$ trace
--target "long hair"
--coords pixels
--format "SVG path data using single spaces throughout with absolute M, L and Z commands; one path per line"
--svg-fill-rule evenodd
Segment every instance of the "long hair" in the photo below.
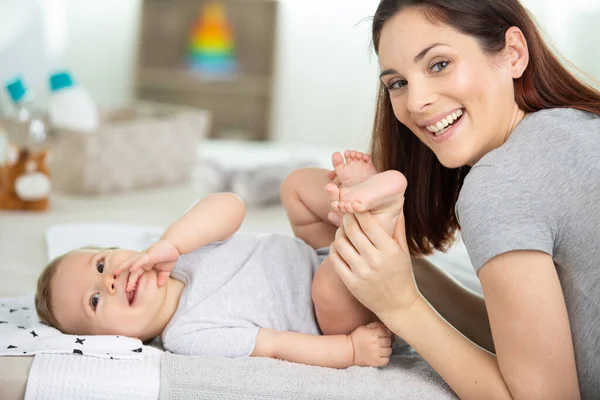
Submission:
M 505 35 L 507 30 L 514 26 L 520 28 L 527 42 L 529 51 L 529 63 L 521 78 L 514 80 L 515 98 L 518 107 L 528 113 L 550 108 L 574 108 L 600 115 L 600 93 L 592 87 L 581 82 L 563 66 L 544 41 L 533 19 L 527 10 L 516 0 L 381 0 L 373 20 L 372 35 L 375 52 L 379 55 L 379 43 L 383 26 L 398 13 L 408 7 L 419 7 L 432 22 L 445 24 L 476 39 L 484 52 L 491 56 L 500 53 L 506 46 Z M 454 240 L 459 226 L 455 211 L 455 207 L 462 184 L 471 167 L 465 166 L 454 169 L 444 167 L 432 151 L 395 117 L 387 89 L 380 83 L 373 133 L 372 146 L 373 159 L 378 170 L 396 169 L 405 175 L 409 183 L 405 197 L 404 208 L 408 246 L 412 255 L 430 255 L 434 249 L 445 251 Z

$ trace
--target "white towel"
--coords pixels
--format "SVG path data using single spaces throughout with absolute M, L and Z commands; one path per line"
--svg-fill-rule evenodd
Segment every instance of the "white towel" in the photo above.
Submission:
M 66 335 L 54 328 L 43 324 L 38 319 L 34 306 L 34 298 L 30 296 L 13 298 L 0 298 L 0 355 L 7 356 L 19 356 L 46 353 L 72 353 L 104 358 L 125 359 L 141 359 L 150 346 L 144 346 L 139 339 L 115 336 L 84 336 Z
M 160 366 L 161 354 L 148 354 L 141 360 L 113 360 L 71 355 L 41 354 L 35 356 L 29 375 L 26 391 L 25 400 L 77 400 L 82 399 L 121 400 L 155 400 L 159 398 L 160 382 Z

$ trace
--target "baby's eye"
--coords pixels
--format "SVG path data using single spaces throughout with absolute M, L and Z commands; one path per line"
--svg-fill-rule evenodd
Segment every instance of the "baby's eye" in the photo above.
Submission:
M 99 293 L 96 293 L 90 297 L 90 304 L 91 308 L 95 311 L 99 301 Z
M 96 266 L 99 273 L 103 273 L 104 269 L 104 260 L 99 260 Z

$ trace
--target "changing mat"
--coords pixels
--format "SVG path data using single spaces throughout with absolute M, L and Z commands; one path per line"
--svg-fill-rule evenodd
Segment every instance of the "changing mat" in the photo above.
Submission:
M 333 400 L 394 399 L 444 400 L 457 398 L 450 388 L 432 368 L 409 348 L 395 349 L 388 365 L 382 368 L 354 367 L 342 370 L 310 366 L 265 358 L 224 359 L 182 356 L 165 353 L 161 362 L 161 378 L 160 399 L 171 400 L 204 399 L 237 400 L 247 399 L 256 400 L 276 399 L 280 400 L 321 399 Z

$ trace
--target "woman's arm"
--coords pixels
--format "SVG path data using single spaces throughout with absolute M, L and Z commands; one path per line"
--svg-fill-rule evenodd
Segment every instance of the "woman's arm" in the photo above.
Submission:
M 412 262 L 415 279 L 420 292 L 442 317 L 468 338 L 491 353 L 495 352 L 487 311 L 483 297 L 462 285 L 440 268 L 424 258 L 413 258 Z
M 243 201 L 236 195 L 232 193 L 216 193 L 208 196 L 194 203 L 186 213 L 167 228 L 161 238 L 176 247 L 180 254 L 186 254 L 210 243 L 226 239 L 235 233 L 242 224 L 245 214 L 245 207 Z
M 270 329 L 260 328 L 256 341 L 255 348 L 250 356 L 275 358 L 288 361 L 310 365 L 334 368 L 345 368 L 355 365 L 377 367 L 387 365 L 391 353 L 392 335 L 390 331 L 379 322 L 358 328 L 349 335 L 313 335 L 296 332 L 280 332 Z
M 371 215 L 363 214 L 347 218 L 344 225 L 348 240 L 336 241 L 332 253 L 336 270 L 351 292 L 366 306 L 376 313 L 388 327 L 415 348 L 446 381 L 461 398 L 468 399 L 494 398 L 559 399 L 578 399 L 579 394 L 572 341 L 564 300 L 554 265 L 550 256 L 539 252 L 511 252 L 496 257 L 486 264 L 480 272 L 497 352 L 497 357 L 471 342 L 440 316 L 418 291 L 414 282 L 405 237 L 399 237 L 397 242 L 385 234 Z

